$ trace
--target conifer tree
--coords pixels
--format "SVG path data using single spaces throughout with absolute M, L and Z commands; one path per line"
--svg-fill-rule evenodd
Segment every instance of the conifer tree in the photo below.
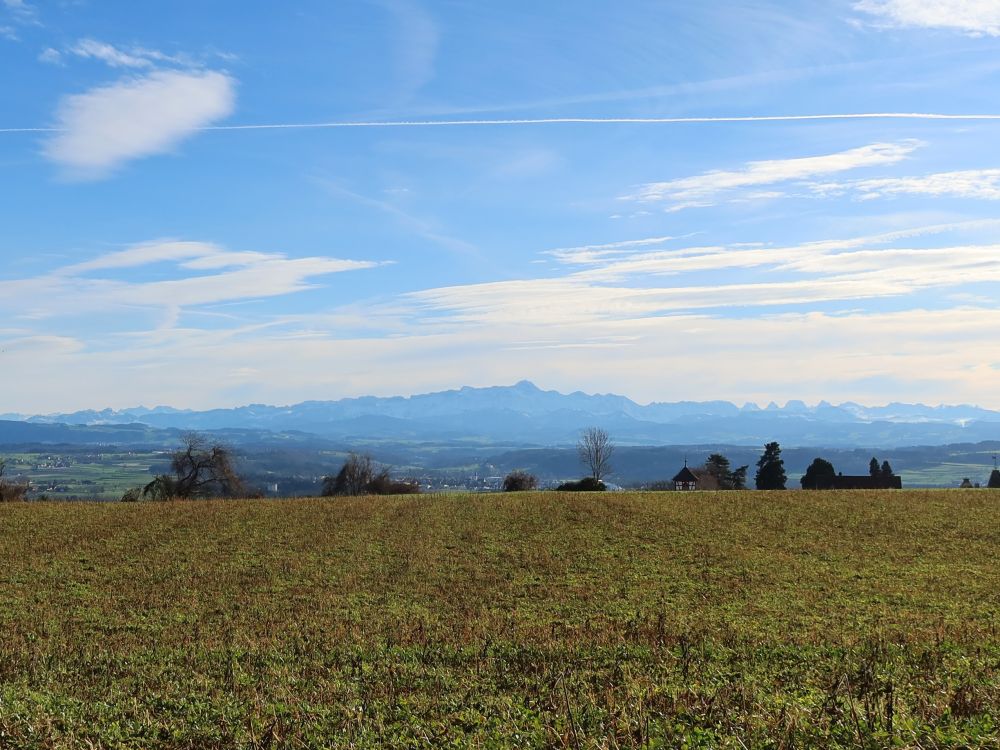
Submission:
M 757 464 L 758 469 L 755 478 L 755 482 L 757 490 L 782 490 L 786 489 L 787 476 L 784 467 L 784 462 L 781 456 L 781 449 L 779 443 L 772 442 L 765 445 L 763 453 Z

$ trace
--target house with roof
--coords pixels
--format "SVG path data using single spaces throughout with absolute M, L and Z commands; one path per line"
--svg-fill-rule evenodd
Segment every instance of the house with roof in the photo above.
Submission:
M 684 467 L 673 479 L 674 487 L 675 491 L 693 491 L 698 489 L 698 478 L 690 469 L 685 461 Z

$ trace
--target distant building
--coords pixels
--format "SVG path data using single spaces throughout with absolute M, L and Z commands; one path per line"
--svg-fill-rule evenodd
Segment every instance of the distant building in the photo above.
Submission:
M 690 470 L 685 461 L 685 466 L 673 479 L 674 487 L 675 491 L 695 491 L 698 487 L 698 477 Z
M 854 489 L 872 490 L 883 489 L 902 489 L 902 484 L 901 477 L 894 475 L 888 477 L 864 475 L 856 476 L 846 476 L 841 474 L 834 477 L 832 482 L 831 489 L 843 490 Z
M 973 488 L 973 484 L 969 478 L 964 478 L 960 486 L 960 488 L 966 489 Z

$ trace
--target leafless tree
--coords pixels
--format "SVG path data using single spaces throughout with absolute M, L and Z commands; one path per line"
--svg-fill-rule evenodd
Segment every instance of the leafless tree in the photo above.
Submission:
M 366 488 L 374 479 L 377 473 L 376 465 L 371 456 L 351 452 L 348 456 L 340 470 L 336 475 L 325 477 L 322 492 L 323 496 L 353 496 L 365 494 Z
M 417 482 L 392 480 L 389 468 L 378 465 L 370 456 L 351 453 L 338 473 L 324 478 L 322 494 L 326 497 L 339 496 L 417 494 L 421 491 Z
M 615 449 L 614 444 L 606 431 L 597 427 L 591 427 L 584 430 L 577 445 L 578 453 L 581 461 L 590 469 L 591 475 L 595 480 L 599 481 L 612 470 L 610 461 Z
M 183 437 L 183 446 L 171 456 L 171 468 L 173 475 L 159 475 L 143 489 L 143 497 L 161 500 L 175 498 L 211 497 L 243 497 L 248 494 L 245 485 L 235 470 L 232 451 L 219 443 L 212 444 L 203 436 L 192 432 Z

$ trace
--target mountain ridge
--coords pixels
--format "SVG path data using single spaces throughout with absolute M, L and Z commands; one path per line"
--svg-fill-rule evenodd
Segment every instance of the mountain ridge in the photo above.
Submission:
M 723 400 L 638 403 L 624 395 L 544 390 L 525 379 L 511 386 L 468 387 L 409 396 L 365 396 L 326 401 L 314 400 L 283 406 L 260 404 L 205 410 L 177 409 L 167 406 L 90 410 L 59 414 L 25 416 L 15 420 L 35 424 L 63 424 L 73 426 L 102 426 L 138 424 L 161 429 L 188 430 L 257 430 L 275 433 L 299 432 L 341 440 L 363 441 L 386 439 L 511 442 L 527 445 L 566 445 L 575 442 L 581 429 L 594 424 L 606 428 L 621 444 L 671 445 L 721 442 L 752 445 L 771 440 L 798 445 L 869 446 L 929 445 L 1000 438 L 1000 412 L 969 405 L 932 406 L 894 402 L 875 408 L 848 401 L 837 405 L 822 400 L 812 407 L 799 400 L 788 400 L 783 407 L 772 402 L 763 408 L 751 402 L 740 406 Z M 3 420 L 18 415 L 0 415 Z

